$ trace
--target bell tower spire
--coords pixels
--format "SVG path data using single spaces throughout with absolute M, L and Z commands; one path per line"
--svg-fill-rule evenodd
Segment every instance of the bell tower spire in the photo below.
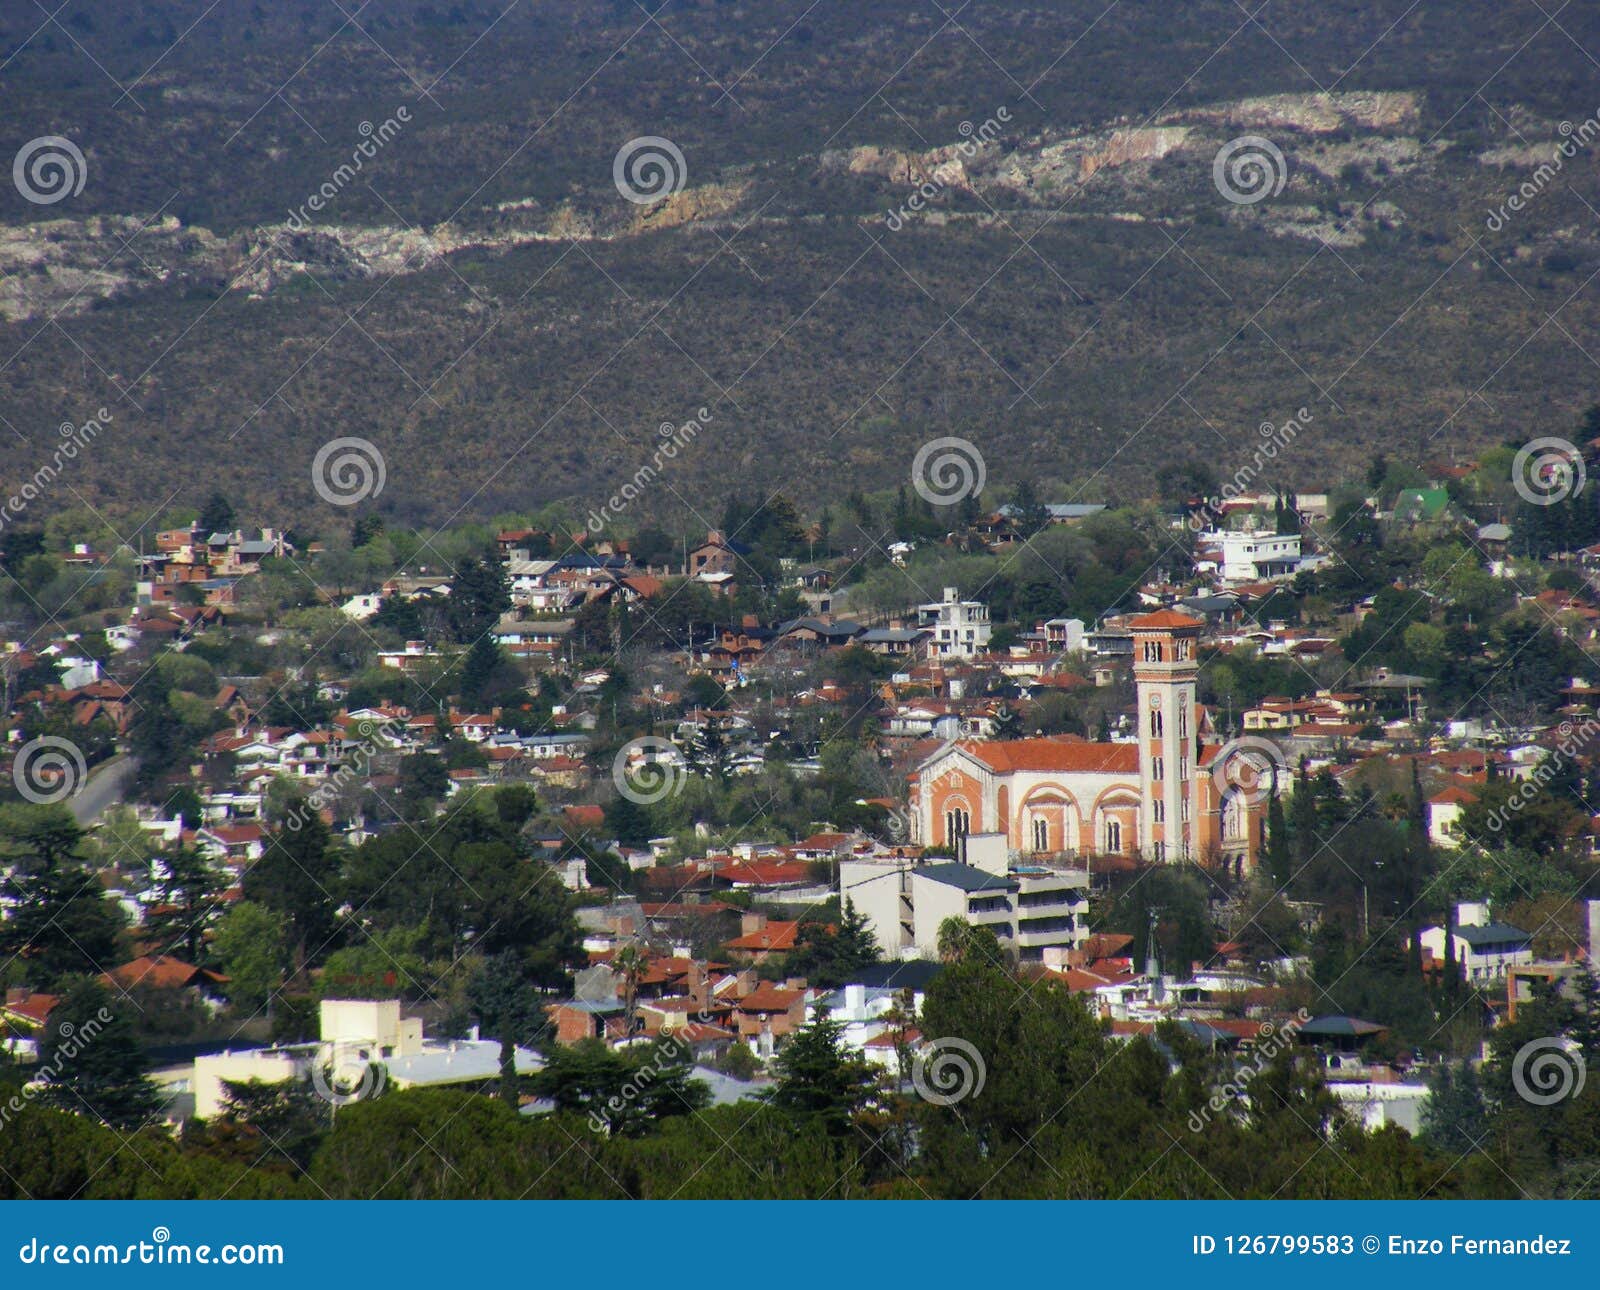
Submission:
M 1134 668 L 1140 760 L 1141 804 L 1140 847 L 1147 859 L 1173 861 L 1198 859 L 1199 798 L 1197 714 L 1198 641 L 1203 625 L 1200 621 L 1169 609 L 1137 617 L 1130 624 L 1134 639 Z

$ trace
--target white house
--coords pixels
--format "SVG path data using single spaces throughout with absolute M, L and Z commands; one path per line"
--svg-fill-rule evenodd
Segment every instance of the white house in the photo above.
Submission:
M 1491 982 L 1504 979 L 1508 968 L 1531 964 L 1534 960 L 1531 934 L 1513 926 L 1490 920 L 1487 904 L 1481 902 L 1461 902 L 1457 907 L 1453 941 L 1454 959 L 1468 982 Z M 1419 939 L 1424 950 L 1433 958 L 1442 962 L 1446 959 L 1446 931 L 1441 925 L 1423 929 Z
M 402 1018 L 398 1000 L 328 999 L 320 1004 L 320 1042 L 206 1055 L 195 1059 L 192 1084 L 196 1117 L 215 1118 L 226 1106 L 225 1081 L 274 1083 L 321 1078 L 318 1089 L 342 1090 L 351 1085 L 373 1090 L 377 1077 L 364 1074 L 375 1066 L 381 1068 L 383 1082 L 396 1088 L 487 1082 L 499 1076 L 499 1041 L 475 1038 L 445 1041 L 424 1039 L 420 1018 Z M 530 1050 L 516 1048 L 514 1061 L 518 1073 L 530 1073 L 542 1067 L 542 1060 Z
M 1219 552 L 1218 572 L 1225 583 L 1244 583 L 1293 577 L 1302 564 L 1302 539 L 1299 533 L 1280 534 L 1270 530 L 1239 532 L 1223 530 L 1200 534 L 1199 547 Z
M 1427 818 L 1430 841 L 1436 846 L 1448 849 L 1457 849 L 1460 844 L 1460 816 L 1463 808 L 1475 801 L 1474 796 L 1458 786 L 1451 785 L 1430 798 L 1427 803 Z
M 991 632 L 988 607 L 983 602 L 960 600 L 958 587 L 945 587 L 942 600 L 918 606 L 916 627 L 932 632 L 928 648 L 931 657 L 970 657 L 987 650 Z

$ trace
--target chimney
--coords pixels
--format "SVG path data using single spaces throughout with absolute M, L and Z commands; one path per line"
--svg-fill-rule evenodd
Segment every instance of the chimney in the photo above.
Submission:
M 767 914 L 747 912 L 741 915 L 741 936 L 747 936 L 765 929 L 768 924 Z
M 687 992 L 698 1010 L 704 1011 L 709 1005 L 710 999 L 709 979 L 703 963 L 695 961 L 691 966 L 686 978 Z
M 758 984 L 758 975 L 754 969 L 744 969 L 735 974 L 737 997 L 742 998 L 754 992 Z

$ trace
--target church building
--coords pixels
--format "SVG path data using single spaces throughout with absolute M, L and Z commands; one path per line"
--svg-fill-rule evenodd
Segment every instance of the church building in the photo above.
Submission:
M 1197 701 L 1199 621 L 1168 609 L 1132 620 L 1138 732 L 1136 742 L 1094 743 L 1070 737 L 958 742 L 944 746 L 917 769 L 911 786 L 913 840 L 921 846 L 954 850 L 968 833 L 1004 833 L 1012 852 L 1062 858 L 1116 854 L 1151 861 L 1192 861 L 1241 873 L 1251 870 L 1262 853 L 1269 778 L 1261 774 L 1261 751 L 1246 753 L 1243 776 L 1219 766 L 1219 756 L 1234 761 L 1232 745 L 1219 745 L 1207 714 Z

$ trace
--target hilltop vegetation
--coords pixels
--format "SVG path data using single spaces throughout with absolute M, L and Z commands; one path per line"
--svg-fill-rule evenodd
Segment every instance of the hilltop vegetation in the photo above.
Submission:
M 374 5 L 353 25 L 328 7 L 144 3 L 126 23 L 73 4 L 41 33 L 23 16 L 0 20 L 10 112 L 19 138 L 60 132 L 84 147 L 89 173 L 82 194 L 46 208 L 0 192 L 7 418 L 29 444 L 5 455 L 8 488 L 48 457 L 59 425 L 107 406 L 114 423 L 71 473 L 71 490 L 118 521 L 143 520 L 161 498 L 220 487 L 301 518 L 319 509 L 310 462 L 329 437 L 362 434 L 383 450 L 389 483 L 371 505 L 399 523 L 445 524 L 460 512 L 598 501 L 634 475 L 665 423 L 711 408 L 713 421 L 638 507 L 682 522 L 729 486 L 785 488 L 804 505 L 824 500 L 843 476 L 870 488 L 903 482 L 916 447 L 936 433 L 977 441 L 997 482 L 1051 476 L 1085 497 L 1139 500 L 1173 457 L 1225 462 L 1254 440 L 1257 425 L 1312 408 L 1312 429 L 1284 456 L 1285 477 L 1324 478 L 1389 446 L 1420 460 L 1569 420 L 1587 399 L 1596 188 L 1593 166 L 1572 163 L 1519 216 L 1491 233 L 1485 220 L 1600 100 L 1600 75 L 1571 42 L 1600 47 L 1600 14 L 1568 11 L 1557 31 L 1535 12 L 1477 2 L 1419 10 L 1393 0 L 1242 19 L 1235 5 L 972 5 L 952 24 L 914 4 L 630 5 Z M 1255 207 L 1230 205 L 1211 183 L 1218 144 L 1245 131 L 1269 135 L 1288 157 L 1284 193 Z M 622 201 L 611 180 L 617 147 L 639 134 L 669 137 L 685 154 L 688 190 L 660 209 Z M 410 116 L 299 234 L 283 224 L 402 107 Z M 986 150 L 895 231 L 889 223 L 943 156 L 989 122 Z M 58 487 L 37 510 L 78 504 Z M 1148 124 L 1171 136 L 1112 136 Z

